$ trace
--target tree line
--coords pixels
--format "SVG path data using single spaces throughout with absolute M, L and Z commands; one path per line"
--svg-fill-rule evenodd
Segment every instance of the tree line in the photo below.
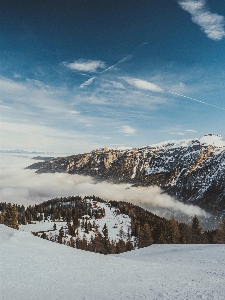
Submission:
M 13 228 L 18 229 L 19 225 L 24 225 L 40 221 L 48 222 L 49 221 L 56 222 L 63 221 L 67 223 L 66 228 L 61 227 L 57 236 L 51 233 L 41 232 L 34 232 L 33 234 L 48 240 L 62 244 L 65 244 L 74 248 L 105 254 L 119 253 L 131 250 L 135 248 L 140 248 L 156 244 L 221 244 L 225 243 L 225 218 L 221 223 L 217 229 L 208 231 L 202 230 L 197 215 L 193 217 L 192 224 L 187 224 L 176 221 L 173 217 L 169 220 L 158 216 L 132 203 L 112 201 L 107 202 L 98 197 L 92 196 L 86 196 L 83 198 L 79 196 L 70 196 L 68 197 L 51 199 L 40 204 L 33 205 L 26 208 L 22 205 L 17 205 L 1 202 L 0 205 L 0 222 Z M 88 221 L 88 218 L 82 218 L 82 216 L 90 216 L 91 219 L 97 219 L 104 218 L 105 214 L 104 208 L 96 207 L 95 209 L 91 208 L 90 202 L 86 199 L 91 199 L 96 202 L 104 202 L 113 207 L 117 208 L 117 213 L 127 214 L 131 219 L 131 228 L 125 240 L 121 237 L 118 242 L 110 240 L 108 236 L 108 229 L 106 223 L 101 233 L 95 223 Z M 85 237 L 81 238 L 78 234 L 78 229 L 80 225 L 84 233 L 88 234 L 90 231 L 94 231 L 94 235 L 89 242 Z M 66 238 L 69 234 L 70 239 Z
M 218 228 L 214 230 L 205 231 L 201 228 L 200 223 L 196 215 L 192 220 L 192 224 L 188 224 L 176 221 L 173 216 L 170 220 L 156 215 L 138 206 L 131 203 L 125 202 L 110 201 L 113 207 L 118 207 L 121 213 L 127 214 L 131 219 L 132 235 L 137 236 L 139 243 L 139 247 L 143 247 L 147 246 L 151 244 L 219 244 L 217 243 L 225 244 L 225 219 L 221 220 L 221 222 Z

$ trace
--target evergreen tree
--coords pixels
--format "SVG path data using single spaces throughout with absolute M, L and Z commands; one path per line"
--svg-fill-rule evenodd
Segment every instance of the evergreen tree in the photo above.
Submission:
M 138 246 L 138 248 L 146 247 L 152 244 L 152 237 L 151 230 L 148 224 L 146 222 L 143 227 L 142 229 L 140 226 L 141 225 L 138 225 L 137 230 Z
M 214 239 L 214 243 L 223 244 L 225 244 L 225 219 L 219 224 L 219 228 L 216 231 L 216 233 Z
M 118 254 L 126 251 L 127 250 L 127 246 L 125 242 L 123 241 L 125 240 L 120 239 L 116 244 L 116 253 Z
M 151 245 L 153 241 L 152 238 L 151 230 L 148 224 L 146 223 L 145 223 L 143 228 L 142 241 L 142 247 L 145 247 Z
M 62 243 L 63 238 L 64 234 L 64 231 L 62 226 L 61 229 L 59 231 L 58 241 L 61 245 Z
M 108 247 L 109 249 L 108 245 L 109 246 L 108 229 L 106 223 L 105 223 L 102 230 L 103 236 L 103 242 L 102 240 L 103 244 L 104 254 L 108 254 L 109 250 Z
M 134 247 L 131 241 L 129 239 L 126 244 L 126 251 L 130 251 L 134 249 Z
M 195 215 L 192 221 L 192 243 L 197 244 L 201 243 L 201 228 L 199 222 L 199 221 L 196 215 Z
M 169 221 L 168 223 L 167 230 L 167 237 L 166 242 L 169 243 L 173 244 L 177 244 L 179 243 L 180 233 L 178 225 L 178 223 L 174 218 L 173 216 Z
M 2 213 L 0 213 L 0 224 L 4 224 L 4 214 Z
M 11 204 L 12 203 L 8 203 L 6 206 L 6 209 L 4 213 L 4 224 L 15 229 L 16 229 L 20 228 L 18 227 L 17 214 L 16 206 Z
M 102 230 L 103 235 L 105 240 L 108 240 L 108 229 L 106 223 L 105 223 Z

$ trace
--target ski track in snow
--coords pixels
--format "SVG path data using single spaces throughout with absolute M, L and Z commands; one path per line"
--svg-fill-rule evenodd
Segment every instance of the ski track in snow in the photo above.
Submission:
M 102 255 L 75 249 L 62 245 L 50 242 L 33 236 L 27 232 L 14 230 L 0 224 L 0 271 L 0 287 L 1 299 L 7 300 L 42 299 L 54 300 L 69 299 L 84 300 L 95 299 L 149 299 L 153 300 L 164 299 L 168 300 L 208 299 L 224 300 L 225 290 L 225 245 L 153 245 L 149 247 L 117 255 Z

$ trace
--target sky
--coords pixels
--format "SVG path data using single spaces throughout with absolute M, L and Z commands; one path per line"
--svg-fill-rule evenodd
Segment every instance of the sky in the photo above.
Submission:
M 1 22 L 0 42 L 0 69 L 1 149 L 16 149 L 44 151 L 80 153 L 103 147 L 115 148 L 120 147 L 139 147 L 168 140 L 199 138 L 208 133 L 219 134 L 225 136 L 225 95 L 224 91 L 225 73 L 225 0 L 101 0 L 53 0 L 1 0 L 0 18 Z

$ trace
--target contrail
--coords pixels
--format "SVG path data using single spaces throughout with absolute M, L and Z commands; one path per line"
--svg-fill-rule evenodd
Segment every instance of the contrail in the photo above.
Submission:
M 107 71 L 111 70 L 119 64 L 126 61 L 133 56 L 131 55 L 129 55 L 124 58 L 120 60 L 120 61 L 113 65 L 109 67 L 101 72 L 100 71 L 100 75 L 102 73 L 108 72 Z
M 108 71 L 110 71 L 116 67 L 118 65 L 126 61 L 131 58 L 132 58 L 133 54 L 135 53 L 137 49 L 141 48 L 149 43 L 145 42 L 141 44 L 136 47 L 132 52 L 132 53 L 122 59 L 115 64 L 107 68 L 101 72 L 97 73 L 99 74 L 98 76 L 94 76 L 92 77 L 88 80 L 79 86 L 82 88 L 85 86 L 87 86 L 91 84 L 99 75 L 104 73 Z
M 121 63 L 125 62 L 127 60 L 133 56 L 131 55 L 129 55 L 125 57 L 119 61 L 115 64 L 107 68 L 101 72 L 99 72 L 99 74 L 106 73 L 104 72 L 110 71 L 115 68 L 115 67 Z M 82 84 L 79 86 L 82 88 L 85 86 L 87 86 L 91 84 L 99 75 L 98 76 L 94 76 L 90 78 L 90 79 L 86 81 Z
M 215 108 L 216 108 L 220 109 L 225 110 L 225 108 L 214 105 L 200 100 L 193 98 L 177 93 L 176 92 L 168 91 L 168 92 L 176 95 L 179 96 L 186 98 L 199 103 L 214 107 Z

